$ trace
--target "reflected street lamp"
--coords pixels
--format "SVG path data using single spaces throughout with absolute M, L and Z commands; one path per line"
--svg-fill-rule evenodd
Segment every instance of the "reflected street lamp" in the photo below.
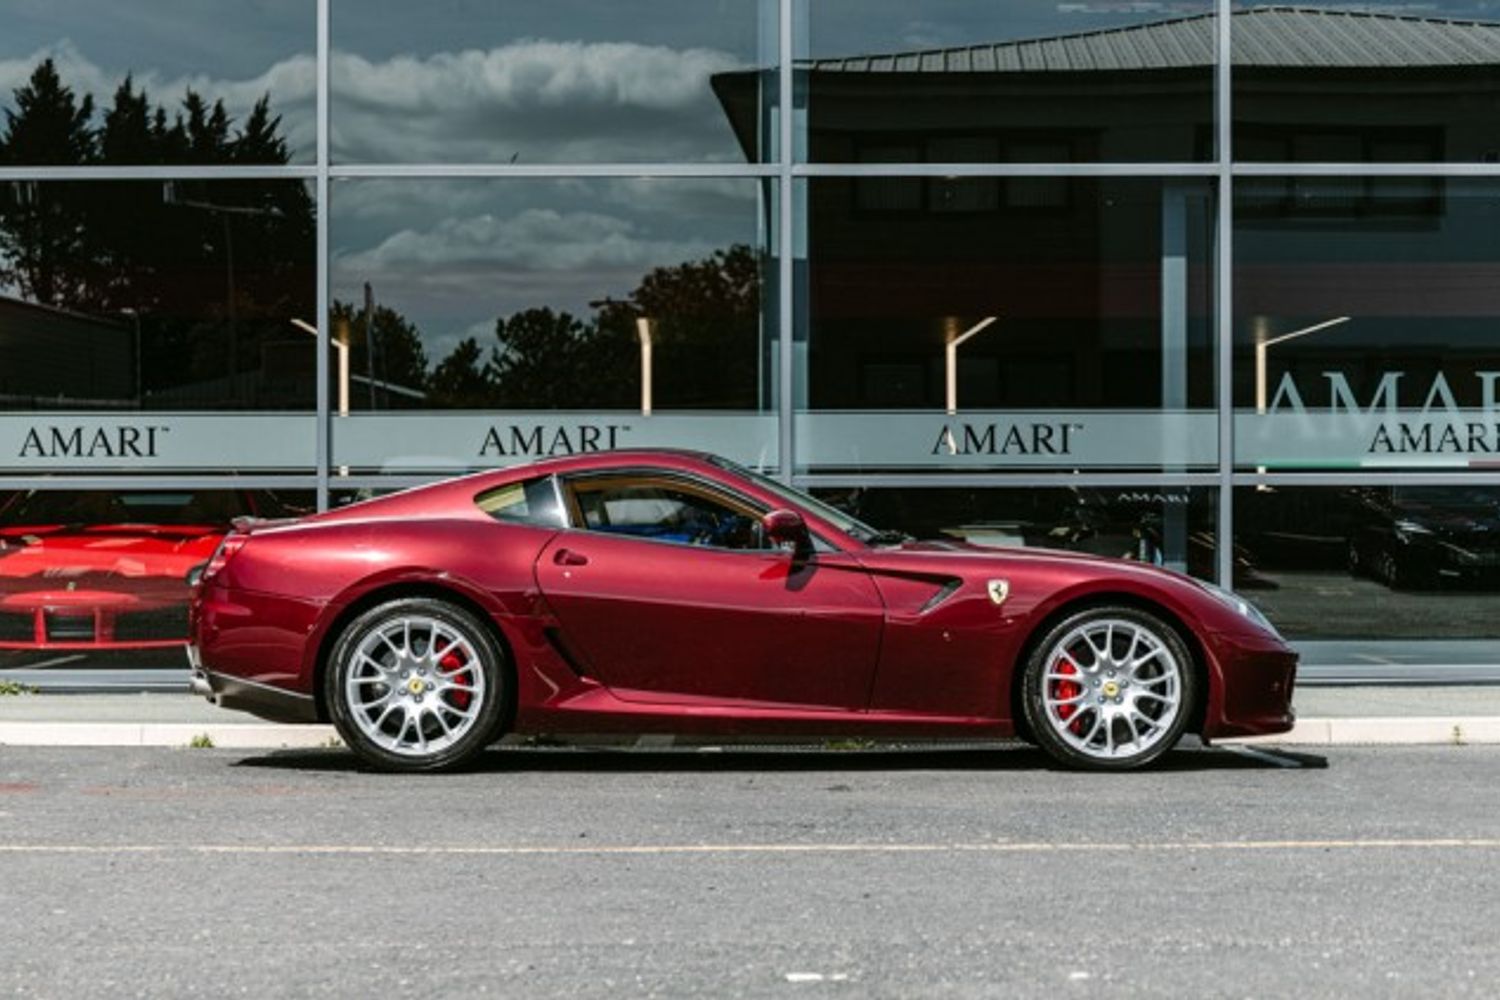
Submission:
M 952 329 L 948 331 L 945 346 L 946 412 L 950 415 L 957 414 L 957 353 L 959 346 L 996 322 L 997 317 L 989 316 L 960 334 L 955 334 Z
M 655 320 L 642 316 L 635 319 L 640 346 L 641 384 L 641 412 L 644 417 L 652 415 L 653 397 L 652 377 L 653 371 L 652 349 Z
M 1344 316 L 1335 318 L 1271 338 L 1258 340 L 1255 345 L 1255 375 L 1256 411 L 1258 415 L 1264 415 L 1267 411 L 1267 360 L 1269 347 L 1349 322 L 1352 317 Z
M 651 416 L 653 409 L 653 353 L 654 335 L 657 323 L 656 319 L 637 313 L 635 323 L 638 338 L 640 355 L 640 411 L 643 416 Z M 619 300 L 607 297 L 599 300 L 592 300 L 588 303 L 591 308 L 598 310 L 610 307 L 622 307 L 633 310 L 632 303 L 627 300 Z
M 337 415 L 343 417 L 349 416 L 350 398 L 350 352 L 347 340 L 329 338 L 330 342 L 337 352 L 338 388 Z M 292 325 L 316 338 L 319 330 L 311 324 L 298 318 L 290 320 Z
M 1267 396 L 1267 383 L 1268 351 L 1271 346 L 1350 322 L 1351 316 L 1338 317 L 1267 339 L 1258 339 L 1255 345 L 1255 375 L 1256 415 L 1265 415 L 1268 409 Z M 1256 486 L 1257 491 L 1269 491 L 1270 487 L 1262 483 Z M 1264 474 L 1267 470 L 1266 465 L 1257 466 L 1257 473 Z

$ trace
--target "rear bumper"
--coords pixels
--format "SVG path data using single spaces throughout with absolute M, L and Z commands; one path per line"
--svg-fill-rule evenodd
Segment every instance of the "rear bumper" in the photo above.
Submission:
M 223 708 L 245 712 L 273 722 L 301 724 L 319 722 L 315 699 L 310 696 L 263 684 L 206 670 L 200 664 L 194 647 L 189 646 L 189 659 L 193 669 L 190 685 L 192 692 Z

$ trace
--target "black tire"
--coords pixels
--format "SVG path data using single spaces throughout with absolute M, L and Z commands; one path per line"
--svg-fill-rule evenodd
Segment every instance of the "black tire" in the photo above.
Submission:
M 1352 538 L 1348 543 L 1347 550 L 1347 569 L 1350 576 L 1360 578 L 1367 575 L 1366 569 L 1361 556 L 1358 545 Z
M 454 769 L 469 761 L 499 738 L 507 719 L 511 690 L 510 671 L 503 651 L 490 629 L 472 613 L 450 602 L 428 598 L 400 598 L 383 603 L 360 614 L 344 628 L 334 646 L 324 676 L 324 696 L 332 721 L 344 742 L 367 763 L 383 771 L 430 772 Z M 466 701 L 463 708 L 474 710 L 456 738 L 445 737 L 437 727 L 434 706 L 442 707 L 443 692 L 438 692 L 416 718 L 414 735 L 421 735 L 421 746 L 401 752 L 383 745 L 353 717 L 359 709 L 349 703 L 349 680 L 359 646 L 383 628 L 390 629 L 403 620 L 429 621 L 437 624 L 427 637 L 426 652 L 432 652 L 441 628 L 444 634 L 460 634 L 474 654 L 462 673 L 472 678 L 469 667 L 482 678 L 477 707 Z M 388 644 L 388 660 L 394 665 L 401 663 L 397 648 Z M 404 698 L 407 693 L 375 685 L 375 692 L 386 691 L 388 696 Z M 433 734 L 435 742 L 451 741 L 428 752 L 427 731 Z M 385 737 L 399 745 L 409 730 L 403 721 L 399 738 Z M 460 712 L 451 709 L 441 717 L 443 722 L 460 717 Z M 420 648 L 420 627 L 415 638 L 408 634 L 407 642 Z M 440 675 L 434 666 L 432 680 L 458 675 Z M 426 696 L 425 692 L 416 696 L 417 702 Z M 446 695 L 451 700 L 462 696 Z
M 1403 590 L 1411 588 L 1413 584 L 1412 575 L 1393 552 L 1383 548 L 1376 557 L 1376 576 L 1390 590 Z
M 1152 763 L 1175 746 L 1192 722 L 1200 694 L 1200 683 L 1192 656 L 1176 629 L 1157 616 L 1132 606 L 1094 606 L 1071 615 L 1050 628 L 1033 646 L 1024 665 L 1021 700 L 1025 723 L 1037 745 L 1056 761 L 1072 769 L 1103 771 L 1124 771 L 1140 768 Z M 1064 738 L 1058 727 L 1068 724 L 1054 720 L 1048 712 L 1045 698 L 1047 669 L 1063 642 L 1089 626 L 1106 627 L 1111 623 L 1126 623 L 1156 641 L 1175 667 L 1176 693 L 1175 715 L 1151 731 L 1150 741 L 1138 751 L 1105 756 L 1080 749 Z M 1114 703 L 1098 710 L 1090 703 L 1089 679 L 1084 676 L 1086 664 L 1078 666 L 1084 704 L 1075 710 L 1081 727 L 1088 711 L 1108 711 Z M 1135 723 L 1099 722 L 1108 727 L 1110 746 L 1115 732 L 1125 733 Z M 1147 698 L 1138 682 L 1135 695 L 1117 691 L 1117 697 Z M 1145 668 L 1167 673 L 1165 658 L 1155 667 Z M 1142 711 L 1161 711 L 1160 719 L 1167 719 L 1167 711 L 1151 708 Z M 1132 707 L 1156 703 L 1133 701 Z

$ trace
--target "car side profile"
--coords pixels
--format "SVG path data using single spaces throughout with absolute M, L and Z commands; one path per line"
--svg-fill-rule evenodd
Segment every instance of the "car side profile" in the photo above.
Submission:
M 222 542 L 195 584 L 191 608 L 196 690 L 224 706 L 287 722 L 331 721 L 350 747 L 373 765 L 394 770 L 436 770 L 463 763 L 505 734 L 634 732 L 1025 738 L 1072 767 L 1127 769 L 1150 763 L 1190 731 L 1208 740 L 1289 730 L 1297 657 L 1251 604 L 1180 574 L 1138 563 L 1055 551 L 916 541 L 872 528 L 804 493 L 710 455 L 658 451 L 618 451 L 566 457 L 458 478 L 292 521 L 242 523 Z

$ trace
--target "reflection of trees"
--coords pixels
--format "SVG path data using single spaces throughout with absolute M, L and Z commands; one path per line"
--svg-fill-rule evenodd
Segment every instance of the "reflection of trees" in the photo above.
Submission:
M 0 186 L 0 281 L 35 303 L 95 314 L 133 313 L 140 321 L 144 390 L 160 393 L 159 404 L 287 402 L 276 395 L 307 397 L 311 392 L 269 385 L 266 378 L 240 374 L 265 368 L 268 349 L 289 342 L 310 359 L 306 337 L 291 328 L 288 321 L 313 315 L 315 208 L 303 181 L 257 179 L 186 182 L 14 182 Z M 127 76 L 96 126 L 92 97 L 76 98 L 50 59 L 39 64 L 26 84 L 15 91 L 0 139 L 0 163 L 12 166 L 285 164 L 290 153 L 266 97 L 240 123 L 230 118 L 221 100 L 211 103 L 189 88 L 175 113 L 157 104 Z
M 350 344 L 350 367 L 353 378 L 353 405 L 357 407 L 385 408 L 413 405 L 426 381 L 428 362 L 419 331 L 413 323 L 401 314 L 385 306 L 374 305 L 368 318 L 362 308 L 336 299 L 330 309 L 333 337 Z
M 541 306 L 496 319 L 495 342 L 486 353 L 478 341 L 469 337 L 437 365 L 428 382 L 429 404 L 447 407 L 532 409 L 629 408 L 639 403 L 636 319 L 643 316 L 654 321 L 655 397 L 658 406 L 685 408 L 752 408 L 756 407 L 762 260 L 750 246 L 738 244 L 702 260 L 651 270 L 625 300 L 606 300 L 592 317 L 580 317 Z

